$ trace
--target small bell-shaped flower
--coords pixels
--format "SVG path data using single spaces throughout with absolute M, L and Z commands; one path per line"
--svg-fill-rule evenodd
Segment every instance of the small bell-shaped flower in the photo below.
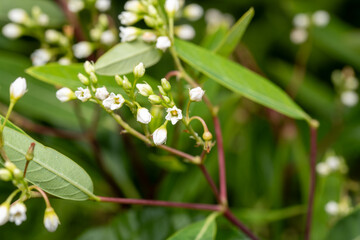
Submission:
M 76 97 L 74 93 L 71 89 L 65 87 L 60 89 L 56 92 L 56 95 L 57 99 L 61 101 L 62 102 L 66 102 L 76 98 Z
M 189 94 L 190 100 L 194 102 L 198 102 L 201 101 L 203 96 L 205 92 L 201 87 L 195 87 L 197 88 L 189 89 Z
M 182 110 L 179 109 L 175 106 L 171 107 L 173 108 L 168 108 L 167 111 L 168 114 L 166 115 L 165 119 L 171 121 L 171 122 L 174 126 L 178 121 L 182 119 Z
M 162 125 L 162 126 L 155 130 L 153 134 L 152 133 L 153 139 L 153 141 L 155 145 L 161 145 L 165 143 L 167 139 L 167 132 L 166 125 Z
M 44 220 L 44 225 L 46 229 L 50 232 L 55 232 L 58 227 L 58 226 L 60 223 L 59 219 L 57 215 L 52 207 L 47 207 L 45 211 Z
M 18 77 L 10 86 L 10 96 L 11 100 L 17 101 L 19 99 L 26 93 L 27 89 L 26 79 L 21 77 Z
M 9 221 L 12 222 L 13 222 L 18 226 L 27 219 L 26 215 L 26 211 L 27 211 L 26 207 L 23 202 L 18 202 L 11 206 L 9 211 L 10 215 Z
M 5 202 L 0 205 L 0 226 L 1 226 L 8 222 L 10 214 L 9 211 L 10 206 L 8 202 Z
M 152 116 L 150 113 L 148 109 L 144 108 L 143 109 L 142 107 L 137 110 L 137 121 L 144 124 L 149 124 L 151 122 Z

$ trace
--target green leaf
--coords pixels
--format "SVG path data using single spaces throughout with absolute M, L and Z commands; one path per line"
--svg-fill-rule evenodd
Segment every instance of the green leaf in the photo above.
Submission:
M 311 118 L 297 105 L 292 101 L 290 97 L 286 94 L 278 87 L 266 79 L 242 66 L 213 53 L 205 49 L 184 41 L 176 39 L 175 42 L 175 48 L 181 59 L 208 77 L 214 80 L 225 87 L 237 93 L 241 94 L 245 97 L 253 101 L 275 110 L 290 117 L 298 119 L 303 119 L 310 121 Z
M 167 239 L 170 240 L 210 240 L 215 239 L 216 233 L 216 226 L 215 219 L 217 215 L 217 213 L 213 214 L 212 214 L 206 219 L 190 225 L 183 229 L 182 229 L 169 238 Z
M 65 21 L 65 17 L 62 11 L 56 3 L 52 1 L 36 0 L 0 0 L 0 21 L 8 22 L 9 21 L 8 16 L 8 12 L 12 9 L 17 8 L 21 8 L 23 9 L 30 15 L 33 7 L 36 6 L 40 7 L 41 10 L 49 16 L 49 21 L 50 19 L 49 25 L 52 26 L 58 26 L 62 25 Z
M 250 8 L 236 23 L 229 31 L 218 46 L 214 51 L 220 55 L 225 56 L 227 56 L 232 53 L 235 48 L 240 41 L 254 15 L 254 9 Z
M 350 214 L 339 220 L 335 225 L 329 232 L 327 235 L 326 239 L 329 240 L 350 239 L 354 240 L 360 238 L 360 230 L 359 226 L 360 218 L 360 209 L 358 208 Z
M 48 193 L 60 198 L 79 201 L 90 199 L 96 199 L 96 197 L 93 193 L 93 184 L 91 179 L 85 171 L 77 164 L 67 157 L 53 149 L 44 146 L 40 143 L 29 137 L 22 134 L 17 131 L 7 127 L 4 128 L 5 150 L 10 160 L 22 170 L 24 169 L 26 153 L 31 143 L 35 143 L 34 157 L 29 165 L 26 177 L 28 181 L 41 188 Z
M 19 133 L 26 134 L 23 130 L 18 127 L 8 120 L 5 125 L 5 126 L 15 130 L 19 132 Z M 1 115 L 0 116 L 0 124 L 2 125 L 5 119 L 5 117 Z
M 132 72 L 134 67 L 142 61 L 145 67 L 149 67 L 157 63 L 160 59 L 162 54 L 161 54 L 160 50 L 156 49 L 154 45 L 145 43 L 142 41 L 136 41 L 134 42 L 130 42 L 120 43 L 115 46 L 103 55 L 98 59 L 95 65 L 96 73 L 102 75 L 113 76 L 117 74 L 126 74 Z

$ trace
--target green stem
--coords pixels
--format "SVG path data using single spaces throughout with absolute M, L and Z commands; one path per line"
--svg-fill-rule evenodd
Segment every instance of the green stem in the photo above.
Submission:
M 2 135 L 2 133 L 4 128 L 8 120 L 11 113 L 16 102 L 16 101 L 11 100 L 10 103 L 6 116 L 2 125 L 1 126 L 0 131 Z

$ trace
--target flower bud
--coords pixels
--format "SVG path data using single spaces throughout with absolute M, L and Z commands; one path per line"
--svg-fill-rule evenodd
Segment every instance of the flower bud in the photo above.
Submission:
M 126 76 L 123 76 L 123 80 L 122 84 L 124 89 L 126 90 L 130 90 L 132 88 L 132 84 L 131 83 Z
M 89 74 L 96 71 L 95 70 L 93 63 L 92 63 L 89 61 L 85 61 L 84 66 L 84 68 L 87 74 Z
M 167 132 L 166 125 L 162 125 L 162 126 L 155 130 L 152 136 L 153 136 L 153 141 L 155 145 L 160 145 L 164 144 L 167 139 Z
M 15 39 L 19 37 L 23 34 L 23 28 L 17 24 L 12 23 L 8 23 L 2 28 L 2 32 L 4 36 L 10 39 Z
M 6 169 L 8 169 L 12 174 L 14 170 L 17 169 L 16 165 L 9 161 L 6 161 L 4 165 Z
M 76 97 L 74 93 L 71 89 L 65 87 L 60 89 L 56 92 L 56 95 L 57 99 L 61 101 L 62 102 L 66 102 L 76 98 Z
M 206 141 L 211 141 L 213 137 L 211 133 L 212 132 L 206 131 L 205 131 L 202 136 L 202 138 Z
M 154 105 L 161 104 L 162 102 L 161 96 L 160 98 L 158 95 L 150 95 L 148 98 L 149 102 Z
M 8 17 L 12 22 L 21 24 L 25 24 L 28 18 L 28 16 L 27 12 L 23 9 L 19 8 L 17 8 L 10 10 L 8 13 Z
M 136 84 L 136 88 L 138 89 L 140 94 L 143 96 L 148 97 L 148 96 L 153 94 L 153 91 L 150 85 L 146 83 L 142 84 Z
M 25 156 L 25 158 L 28 162 L 29 161 L 33 160 L 34 154 L 35 143 L 31 143 L 29 148 Z
M 14 168 L 13 175 L 15 179 L 22 179 L 23 177 L 23 173 L 20 169 L 16 168 L 15 170 Z
M 10 96 L 11 100 L 17 101 L 19 99 L 26 93 L 27 89 L 26 79 L 24 78 L 19 77 L 11 84 L 10 89 Z
M 134 73 L 135 78 L 142 78 L 140 77 L 144 76 L 145 72 L 145 68 L 143 63 L 141 62 L 136 66 L 135 66 L 133 70 L 133 75 Z
M 119 35 L 121 39 L 121 42 L 130 42 L 136 39 L 141 32 L 142 31 L 138 28 L 134 27 L 120 27 L 120 33 Z
M 201 87 L 195 87 L 197 88 L 189 89 L 189 92 L 190 100 L 194 102 L 198 102 L 201 101 L 203 96 L 205 92 Z
M 141 19 L 141 16 L 133 12 L 125 11 L 123 11 L 118 17 L 122 25 L 132 25 Z
M 98 88 L 96 90 L 95 97 L 100 100 L 102 101 L 104 100 L 109 96 L 109 92 L 107 90 L 105 86 L 102 86 L 104 87 Z
M 60 223 L 59 219 L 57 215 L 52 207 L 47 207 L 45 211 L 44 218 L 44 225 L 46 229 L 50 232 L 55 232 L 58 227 L 58 226 Z
M 204 12 L 203 8 L 199 5 L 194 3 L 187 5 L 184 9 L 184 13 L 183 11 L 184 17 L 185 17 L 191 21 L 195 21 L 199 20 L 202 16 Z
M 137 112 L 137 121 L 144 124 L 149 124 L 151 122 L 152 116 L 149 111 L 148 109 L 144 108 L 139 108 Z
M 165 90 L 164 90 L 162 86 L 159 85 L 158 88 L 159 91 L 162 96 L 167 96 L 167 94 Z
M 4 181 L 8 181 L 12 180 L 12 176 L 11 172 L 7 169 L 5 168 L 1 168 L 0 171 L 0 180 Z
M 45 31 L 45 38 L 46 42 L 51 43 L 57 43 L 60 39 L 61 35 L 58 31 L 51 29 L 49 29 Z
M 89 85 L 89 79 L 87 77 L 80 73 L 78 73 L 78 79 L 85 85 Z
M 93 72 L 91 72 L 90 75 L 90 80 L 95 84 L 97 84 L 98 80 L 96 74 Z
M 151 28 L 155 28 L 158 24 L 157 20 L 153 17 L 149 16 L 145 15 L 147 16 L 144 16 L 144 21 L 147 26 Z
M 123 80 L 119 75 L 115 75 L 115 80 L 117 84 L 121 87 L 123 86 Z
M 148 31 L 144 32 L 142 35 L 142 39 L 143 41 L 148 43 L 155 42 L 157 39 L 157 37 L 155 33 Z
M 0 226 L 1 226 L 8 222 L 10 215 L 9 211 L 10 207 L 9 203 L 5 202 L 0 205 Z
M 180 1 L 178 0 L 166 0 L 165 5 L 165 9 L 167 13 L 170 16 L 168 17 L 173 17 L 175 14 L 180 8 Z
M 186 40 L 192 40 L 195 36 L 196 33 L 194 28 L 191 25 L 187 24 L 182 24 L 184 25 L 176 26 L 174 30 L 176 35 L 180 38 Z
M 145 11 L 145 9 L 143 5 L 137 0 L 130 0 L 125 3 L 124 8 L 127 12 L 128 11 L 136 13 L 141 13 Z
M 73 52 L 75 57 L 81 59 L 86 58 L 90 56 L 94 49 L 93 48 L 93 44 L 89 42 L 83 41 L 81 41 L 72 46 Z
M 98 22 L 103 28 L 107 28 L 109 24 L 109 21 L 107 15 L 102 13 L 102 14 L 99 15 Z
M 156 47 L 157 48 L 163 51 L 165 51 L 167 48 L 171 47 L 171 43 L 170 39 L 166 36 L 161 36 L 157 38 Z
M 169 81 L 165 78 L 162 78 L 161 80 L 161 84 L 164 91 L 165 89 L 165 92 L 169 92 L 171 89 L 171 85 Z
M 163 96 L 163 100 L 164 98 L 165 103 L 170 104 L 171 103 L 171 99 L 169 97 L 165 96 Z

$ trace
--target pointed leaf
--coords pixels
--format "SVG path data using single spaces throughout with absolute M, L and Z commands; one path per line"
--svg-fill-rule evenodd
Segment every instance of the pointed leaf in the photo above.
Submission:
M 98 59 L 95 65 L 96 73 L 103 75 L 112 76 L 118 74 L 126 74 L 132 72 L 134 67 L 142 61 L 145 67 L 149 67 L 155 64 L 160 60 L 161 56 L 160 50 L 156 49 L 154 45 L 145 43 L 142 41 L 136 41 L 134 42 L 128 42 L 120 43 L 115 46 L 103 55 Z
M 188 64 L 225 87 L 244 96 L 249 99 L 293 118 L 300 119 L 310 120 L 310 118 L 298 105 L 293 102 L 291 98 L 278 87 L 271 82 L 248 69 L 242 66 L 198 46 L 191 43 L 176 39 L 175 42 L 175 48 L 180 58 Z
M 348 215 L 338 221 L 332 229 L 331 229 L 326 238 L 328 240 L 349 239 L 358 239 L 360 236 L 360 230 L 359 226 L 360 218 L 360 210 L 358 207 L 355 211 Z

